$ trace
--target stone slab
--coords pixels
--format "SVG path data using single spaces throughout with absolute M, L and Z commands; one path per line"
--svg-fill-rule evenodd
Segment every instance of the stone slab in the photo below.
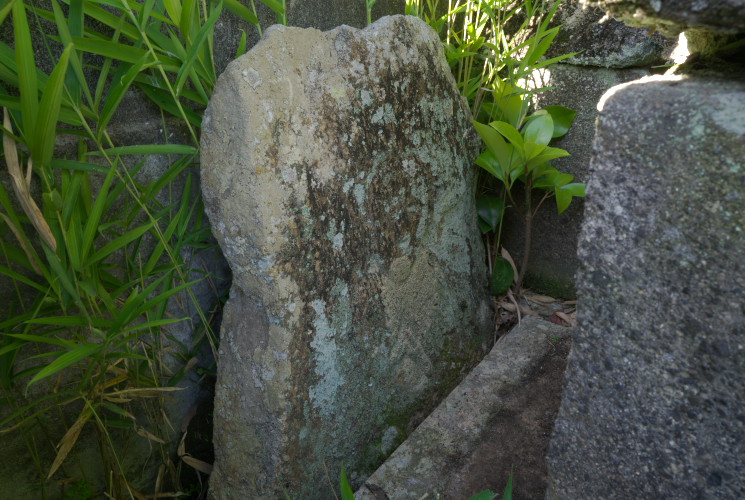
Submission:
M 458 383 L 467 359 L 482 355 L 491 320 L 486 291 L 486 270 L 473 199 L 473 161 L 479 146 L 467 106 L 458 92 L 436 35 L 422 20 L 408 16 L 391 16 L 361 31 L 345 26 L 328 32 L 274 26 L 251 52 L 232 63 L 221 77 L 205 117 L 202 141 L 202 188 L 212 228 L 233 270 L 234 281 L 222 328 L 215 414 L 216 465 L 211 481 L 214 498 L 277 498 L 284 490 L 298 498 L 327 498 L 333 485 L 317 478 L 338 476 L 342 463 L 357 485 L 385 459 L 384 434 L 404 424 L 414 411 L 436 404 L 435 395 Z
M 355 494 L 356 500 L 402 499 L 437 498 L 465 498 L 473 492 L 465 493 L 462 488 L 467 470 L 461 470 L 460 464 L 467 464 L 480 447 L 505 411 L 514 411 L 508 401 L 515 392 L 520 392 L 527 383 L 526 376 L 544 361 L 555 348 L 554 343 L 570 335 L 571 329 L 529 316 L 498 341 L 487 356 L 412 434 L 364 484 Z M 511 463 L 503 464 L 509 473 Z M 498 447 L 499 443 L 492 443 L 492 447 Z
M 585 217 L 579 248 L 581 266 L 578 276 L 579 316 L 567 372 L 567 386 L 549 452 L 550 499 L 599 498 L 744 498 L 745 492 L 745 371 L 745 236 L 745 82 L 710 78 L 650 77 L 612 88 L 603 98 L 594 147 Z

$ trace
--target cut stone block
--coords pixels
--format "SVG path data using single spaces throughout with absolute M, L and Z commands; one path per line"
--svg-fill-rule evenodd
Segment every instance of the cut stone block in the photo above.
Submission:
M 567 383 L 548 458 L 550 475 L 548 499 L 598 498 L 744 498 L 745 492 L 745 377 L 745 234 L 745 82 L 719 80 L 712 78 L 649 77 L 611 89 L 603 98 L 594 147 L 585 216 L 579 244 L 580 268 L 578 275 L 579 315 L 567 372 Z
M 391 426 L 402 431 L 414 410 L 431 409 L 440 394 L 459 381 L 466 361 L 482 356 L 491 321 L 482 243 L 476 223 L 472 162 L 480 147 L 466 104 L 459 95 L 436 34 L 422 21 L 413 17 L 389 16 L 362 31 L 344 26 L 325 33 L 312 29 L 273 27 L 253 50 L 231 64 L 220 79 L 204 119 L 202 184 L 209 219 L 235 276 L 223 318 L 215 409 L 215 468 L 210 484 L 214 498 L 279 498 L 284 490 L 295 498 L 329 498 L 343 464 L 353 483 L 358 484 L 381 463 L 395 438 Z

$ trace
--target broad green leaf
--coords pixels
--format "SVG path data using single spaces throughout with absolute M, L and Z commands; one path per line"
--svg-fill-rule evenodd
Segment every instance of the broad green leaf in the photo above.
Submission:
M 68 351 L 60 356 L 41 370 L 29 381 L 28 386 L 34 383 L 44 379 L 100 351 L 103 345 L 99 344 L 82 344 L 73 349 Z
M 534 157 L 528 161 L 526 167 L 528 171 L 533 171 L 533 169 L 550 161 L 557 158 L 569 156 L 571 155 L 568 152 L 560 148 L 546 147 L 540 154 Z M 534 174 L 534 175 L 538 176 L 543 174 Z
M 502 198 L 492 195 L 485 194 L 477 197 L 476 202 L 479 218 L 487 224 L 489 229 L 495 231 L 503 217 L 505 206 L 504 201 Z
M 475 163 L 490 173 L 490 174 L 504 183 L 506 181 L 504 172 L 500 164 L 490 150 L 487 150 L 480 155 L 475 161 Z
M 31 151 L 35 161 L 35 166 L 44 169 L 48 169 L 54 152 L 56 135 L 56 129 L 69 58 L 73 50 L 73 45 L 66 47 L 48 80 L 39 107 L 39 115 L 36 121 L 36 128 L 34 132 L 34 139 L 35 149 Z
M 555 138 L 560 137 L 566 134 L 571 126 L 577 113 L 576 111 L 562 106 L 557 105 L 553 106 L 548 106 L 544 108 L 551 116 L 553 120 L 554 128 L 552 137 Z
M 559 214 L 563 213 L 569 206 L 571 202 L 572 198 L 572 194 L 570 192 L 557 188 L 555 191 L 555 195 L 558 213 Z
M 342 465 L 340 480 L 341 496 L 342 500 L 355 500 L 354 493 L 350 485 L 346 475 L 344 467 Z
M 519 131 L 515 127 L 508 123 L 503 121 L 495 121 L 490 123 L 490 126 L 494 128 L 506 138 L 507 138 L 520 154 L 521 158 L 523 155 L 524 141 Z
M 526 143 L 529 142 L 544 145 L 544 146 L 548 145 L 552 137 L 554 129 L 554 126 L 552 118 L 550 114 L 542 114 L 529 119 L 523 128 L 522 134 Z M 529 158 L 526 151 L 526 159 L 530 159 Z
M 561 190 L 570 192 L 573 197 L 586 197 L 586 183 L 570 183 L 564 185 L 560 187 Z
M 529 161 L 530 160 L 540 155 L 546 148 L 546 146 L 542 144 L 537 144 L 537 143 L 526 140 L 524 145 L 524 149 L 525 159 Z
M 474 126 L 489 150 L 493 153 L 496 158 L 499 159 L 501 155 L 500 153 L 506 149 L 507 145 L 506 141 L 503 138 L 493 127 L 474 121 L 473 122 Z

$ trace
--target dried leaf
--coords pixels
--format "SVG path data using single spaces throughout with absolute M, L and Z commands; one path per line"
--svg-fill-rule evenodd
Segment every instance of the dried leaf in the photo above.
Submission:
M 150 440 L 156 442 L 160 444 L 165 444 L 164 440 L 152 434 L 145 429 L 145 428 L 137 426 L 136 429 L 137 434 Z
M 502 247 L 500 252 L 502 257 L 508 261 L 512 267 L 513 268 L 514 276 L 519 276 L 519 274 L 516 266 L 514 261 L 508 251 L 503 247 Z
M 187 435 L 188 434 L 184 433 L 179 443 L 177 450 L 177 456 L 181 457 L 185 455 L 186 455 L 185 446 L 185 440 Z
M 159 388 L 137 388 L 125 389 L 108 393 L 108 397 L 114 396 L 118 396 L 147 397 L 156 397 L 162 395 L 161 393 L 166 392 L 178 391 L 183 390 L 183 388 L 175 387 L 163 387 Z
M 541 304 L 548 304 L 558 302 L 558 300 L 552 297 L 543 295 L 533 294 L 524 294 L 524 297 L 528 300 Z
M 76 442 L 85 424 L 90 419 L 91 413 L 87 406 L 81 413 L 78 418 L 65 434 L 58 445 L 59 450 L 53 462 L 47 477 L 48 481 L 62 464 Z
M 566 322 L 567 326 L 571 327 L 574 326 L 574 322 L 570 316 L 560 311 L 556 311 L 554 314 Z
M 7 132 L 3 132 L 3 143 L 6 161 L 14 190 L 18 200 L 24 212 L 29 218 L 44 242 L 56 253 L 57 243 L 47 222 L 44 218 L 36 203 L 31 196 L 29 188 L 19 163 L 15 141 Z M 3 108 L 4 114 L 4 129 L 11 131 L 12 127 L 9 115 L 6 108 Z
M 184 456 L 180 458 L 188 465 L 197 470 L 206 474 L 211 474 L 213 469 L 212 465 L 202 461 L 189 456 Z

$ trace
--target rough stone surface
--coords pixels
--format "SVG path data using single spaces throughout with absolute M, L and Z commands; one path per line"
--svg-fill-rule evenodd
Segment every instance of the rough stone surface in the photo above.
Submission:
M 649 75 L 646 70 L 638 69 L 614 70 L 561 64 L 552 66 L 538 75 L 538 86 L 553 86 L 553 89 L 536 95 L 536 107 L 562 105 L 578 111 L 572 127 L 567 135 L 551 144 L 567 150 L 573 156 L 557 159 L 552 162 L 559 170 L 574 175 L 576 182 L 586 182 L 589 176 L 589 167 L 599 99 L 610 87 Z M 554 296 L 567 298 L 574 297 L 575 274 L 578 266 L 576 249 L 584 207 L 584 199 L 574 199 L 568 210 L 559 215 L 552 199 L 544 206 L 534 220 L 531 259 L 526 284 L 532 288 Z M 508 216 L 505 237 L 508 249 L 517 262 L 521 261 L 524 236 L 524 224 L 513 210 Z
M 661 33 L 650 34 L 647 29 L 631 27 L 606 15 L 605 11 L 601 9 L 582 5 L 579 0 L 572 0 L 561 4 L 554 18 L 556 24 L 562 25 L 547 54 L 548 58 L 565 54 L 578 52 L 580 53 L 566 60 L 569 64 L 613 68 L 644 67 L 665 62 L 674 45 L 674 41 L 665 37 Z
M 745 237 L 745 104 L 745 82 L 695 78 L 651 77 L 611 89 L 605 96 L 594 147 L 585 219 L 580 239 L 579 316 L 567 373 L 567 386 L 548 457 L 550 474 L 550 498 L 745 498 L 745 340 Z
M 691 28 L 703 28 L 711 31 L 729 33 L 736 33 L 745 31 L 745 2 L 741 0 L 585 0 L 588 5 L 598 7 L 609 12 L 613 15 L 620 17 L 627 25 L 659 29 L 671 36 Z
M 343 25 L 359 28 L 364 28 L 367 24 L 365 1 L 349 0 L 287 0 L 287 9 L 288 25 L 307 28 L 311 27 L 322 30 L 328 30 Z M 405 0 L 377 0 L 372 11 L 372 20 L 385 16 L 405 13 Z
M 473 160 L 479 144 L 465 103 L 458 94 L 435 32 L 414 17 L 388 16 L 364 30 L 343 27 L 324 33 L 311 29 L 273 27 L 250 53 L 233 62 L 221 77 L 206 114 L 203 133 L 203 191 L 214 232 L 234 272 L 234 281 L 222 328 L 215 419 L 216 462 L 210 489 L 215 498 L 278 498 L 283 490 L 298 498 L 328 498 L 332 484 L 318 478 L 336 477 L 343 463 L 356 485 L 378 466 L 395 428 L 416 409 L 428 404 L 433 392 L 457 381 L 464 359 L 480 354 L 491 317 L 485 294 L 485 268 L 473 202 Z
M 519 411 L 512 402 L 516 393 L 520 393 L 529 382 L 526 378 L 554 351 L 557 340 L 568 336 L 571 330 L 537 318 L 529 317 L 498 342 L 489 354 L 364 484 L 355 495 L 358 500 L 397 499 L 418 499 L 426 495 L 430 498 L 466 498 L 479 491 L 465 491 L 470 482 L 464 479 L 472 460 L 485 441 L 489 441 L 488 451 L 506 445 L 510 438 L 503 435 L 504 443 L 494 442 L 490 435 L 500 422 L 508 420 L 512 412 Z M 500 489 L 504 488 L 512 463 L 501 463 Z M 523 484 L 519 489 L 527 489 Z M 511 461 L 517 457 L 506 458 Z

